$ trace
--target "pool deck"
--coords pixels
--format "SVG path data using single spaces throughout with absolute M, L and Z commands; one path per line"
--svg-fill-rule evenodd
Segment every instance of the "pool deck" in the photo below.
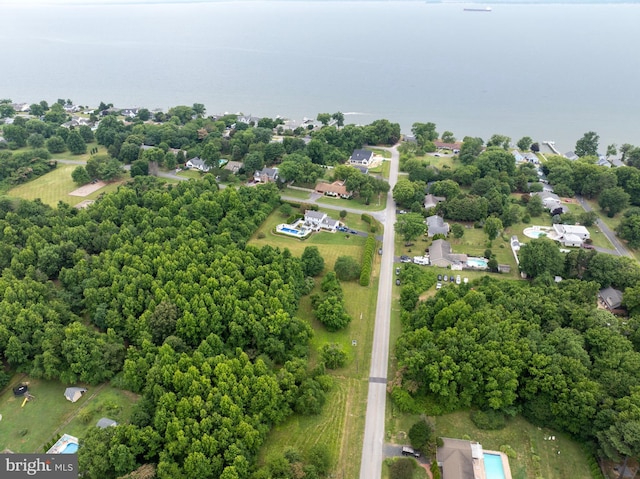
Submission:
M 47 454 L 61 454 L 65 449 L 68 444 L 74 444 L 79 445 L 79 438 L 75 437 L 68 434 L 64 434 L 47 452 Z

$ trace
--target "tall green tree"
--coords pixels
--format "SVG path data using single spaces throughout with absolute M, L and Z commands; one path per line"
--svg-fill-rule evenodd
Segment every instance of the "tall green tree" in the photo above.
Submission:
M 576 143 L 575 148 L 575 152 L 579 157 L 592 156 L 596 156 L 598 152 L 599 139 L 599 135 L 593 131 L 589 131 L 582 136 Z
M 519 252 L 520 262 L 520 270 L 526 273 L 529 277 L 534 278 L 548 272 L 552 277 L 561 273 L 563 265 L 563 258 L 555 242 L 546 238 L 532 239 L 527 245 L 522 247 Z
M 423 217 L 420 213 L 407 213 L 409 214 L 400 215 L 397 220 L 395 228 L 398 233 L 401 234 L 406 241 L 414 240 L 425 233 L 428 230 Z
M 602 191 L 599 196 L 598 201 L 599 206 L 606 212 L 608 217 L 614 217 L 615 215 L 628 207 L 630 199 L 630 196 L 623 188 L 615 186 L 617 187 L 608 188 Z
M 66 145 L 70 152 L 75 155 L 78 155 L 86 153 L 86 145 L 85 141 L 78 131 L 74 129 L 75 130 L 70 131 L 66 141 Z
M 317 246 L 309 246 L 305 248 L 301 257 L 303 273 L 307 276 L 314 277 L 318 275 L 323 271 L 324 267 L 324 260 Z

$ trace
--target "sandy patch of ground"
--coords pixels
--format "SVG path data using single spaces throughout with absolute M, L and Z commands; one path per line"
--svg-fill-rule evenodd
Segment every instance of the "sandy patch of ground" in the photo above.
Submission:
M 90 183 L 83 186 L 69 193 L 69 195 L 74 196 L 83 197 L 87 196 L 92 193 L 107 185 L 107 182 L 99 181 L 95 183 Z
M 78 209 L 83 209 L 94 203 L 94 200 L 84 200 L 74 206 Z

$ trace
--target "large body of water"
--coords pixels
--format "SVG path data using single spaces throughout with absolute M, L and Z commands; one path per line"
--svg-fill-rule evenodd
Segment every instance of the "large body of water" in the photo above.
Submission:
M 208 113 L 241 112 L 258 116 L 314 117 L 319 112 L 348 112 L 347 121 L 364 124 L 381 117 L 400 123 L 406 133 L 414 122 L 436 122 L 439 131 L 451 130 L 459 139 L 466 135 L 487 137 L 496 132 L 517 139 L 526 134 L 538 140 L 556 140 L 560 148 L 568 151 L 585 131 L 594 130 L 601 136 L 601 145 L 626 142 L 640 145 L 640 62 L 638 58 L 640 5 L 495 5 L 491 13 L 464 12 L 462 4 L 429 4 L 425 2 L 240 2 L 228 2 L 173 4 L 0 6 L 2 54 L 0 58 L 0 97 L 27 102 L 69 98 L 78 104 L 96 105 L 102 100 L 123 107 L 165 108 L 180 104 L 205 103 Z

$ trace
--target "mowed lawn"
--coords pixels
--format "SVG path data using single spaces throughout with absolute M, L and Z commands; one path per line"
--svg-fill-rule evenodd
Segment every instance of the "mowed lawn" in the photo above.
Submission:
M 329 446 L 335 466 L 335 477 L 357 477 L 359 473 L 362 442 L 364 431 L 368 385 L 368 375 L 376 306 L 380 257 L 375 254 L 371 285 L 363 288 L 357 281 L 342 283 L 347 312 L 354 319 L 345 329 L 331 334 L 315 319 L 311 305 L 310 294 L 302 298 L 298 312 L 298 317 L 308 319 L 314 330 L 314 337 L 310 346 L 310 366 L 315 366 L 319 360 L 319 348 L 326 343 L 337 343 L 347 352 L 348 358 L 346 366 L 334 371 L 328 370 L 334 381 L 333 389 L 327 394 L 327 401 L 320 415 L 314 416 L 294 415 L 270 433 L 260 455 L 261 462 L 267 460 L 269 455 L 293 447 L 306 454 L 317 442 Z M 306 246 L 317 246 L 325 261 L 324 274 L 332 270 L 338 256 L 349 255 L 361 260 L 365 238 L 341 233 L 315 233 L 305 241 L 272 234 L 273 227 L 285 220 L 277 210 L 270 216 L 250 243 L 257 246 L 265 244 L 289 249 L 296 256 L 300 256 Z M 344 220 L 350 228 L 365 232 L 368 226 L 356 215 L 349 214 Z M 313 294 L 320 291 L 321 276 L 317 277 Z M 260 232 L 265 233 L 265 238 L 256 239 Z M 328 212 L 332 217 L 337 218 L 336 212 Z
M 115 420 L 128 420 L 134 399 L 134 395 L 105 386 L 89 387 L 87 393 L 74 404 L 63 397 L 66 386 L 59 382 L 34 379 L 20 375 L 13 380 L 0 396 L 0 413 L 2 417 L 0 424 L 0 450 L 9 449 L 17 453 L 41 453 L 43 445 L 50 441 L 58 433 L 67 433 L 81 437 L 88 427 L 95 425 L 98 419 L 107 413 L 104 404 L 113 405 L 112 412 Z M 13 395 L 12 388 L 21 383 L 28 383 L 29 393 L 35 397 L 22 407 L 24 399 Z M 102 411 L 90 417 L 91 421 L 85 424 L 74 417 L 84 408 L 97 408 L 101 403 L 105 414 L 101 415 Z
M 435 418 L 436 434 L 443 437 L 462 438 L 466 435 L 473 440 L 481 443 L 484 449 L 499 450 L 502 445 L 510 445 L 517 454 L 517 458 L 509 458 L 509 461 L 513 479 L 535 479 L 541 477 L 548 479 L 587 478 L 591 477 L 586 454 L 579 443 L 571 439 L 568 435 L 546 428 L 541 428 L 534 426 L 519 416 L 509 420 L 506 428 L 496 431 L 489 431 L 477 429 L 471 420 L 469 411 L 462 411 Z M 555 440 L 545 439 L 555 436 Z
M 11 189 L 7 194 L 8 196 L 20 198 L 28 200 L 34 200 L 38 198 L 45 204 L 55 207 L 61 201 L 73 206 L 85 200 L 95 199 L 104 193 L 115 191 L 119 185 L 124 183 L 129 177 L 128 173 L 123 176 L 121 180 L 111 183 L 85 197 L 71 196 L 68 194 L 78 188 L 71 178 L 71 173 L 78 165 L 59 164 L 56 169 L 40 177 Z

